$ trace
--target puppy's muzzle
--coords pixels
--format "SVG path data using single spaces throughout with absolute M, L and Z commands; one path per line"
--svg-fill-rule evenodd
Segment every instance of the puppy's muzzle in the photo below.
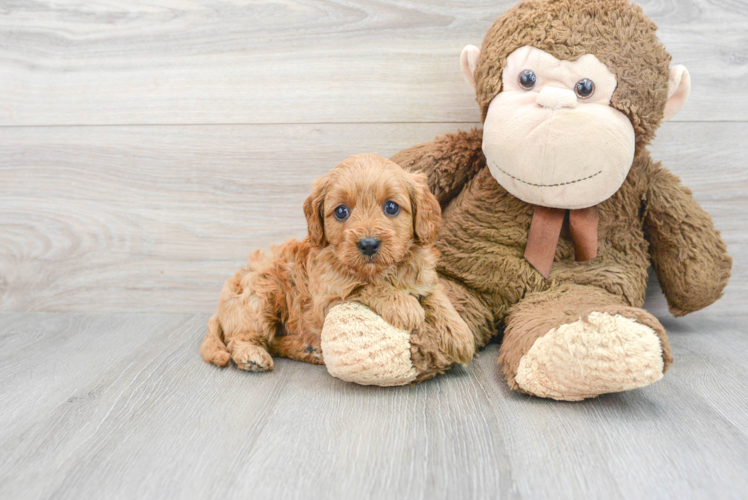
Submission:
M 381 246 L 381 240 L 377 238 L 369 237 L 360 239 L 357 243 L 357 247 L 364 256 L 370 257 L 377 253 Z

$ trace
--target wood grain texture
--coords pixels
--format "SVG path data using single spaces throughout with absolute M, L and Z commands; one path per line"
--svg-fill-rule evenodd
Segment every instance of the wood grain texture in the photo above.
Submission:
M 223 0 L 172 0 L 168 2 L 22 0 L 0 4 L 0 125 L 275 123 L 470 122 L 478 120 L 478 109 L 459 69 L 459 53 L 466 44 L 479 45 L 490 24 L 516 1 L 512 0 L 466 2 L 418 0 L 273 0 L 251 1 Z M 677 62 L 690 68 L 693 86 L 692 99 L 676 120 L 737 121 L 748 117 L 748 99 L 744 83 L 748 67 L 748 4 L 739 0 L 644 0 L 638 3 L 660 26 L 660 37 Z
M 662 381 L 646 388 L 578 403 L 564 403 L 534 398 L 509 391 L 496 364 L 497 346 L 491 344 L 473 364 L 415 387 L 383 388 L 355 386 L 333 378 L 322 367 L 278 359 L 275 371 L 259 375 L 205 365 L 196 353 L 208 315 L 56 314 L 0 314 L 0 339 L 27 350 L 0 353 L 0 494 L 4 498 L 72 499 L 77 498 L 452 498 L 740 498 L 748 488 L 745 466 L 748 461 L 748 379 L 743 364 L 748 354 L 747 317 L 664 319 L 677 361 Z
M 389 155 L 406 146 L 429 139 L 442 130 L 454 130 L 456 126 L 429 124 L 413 126 L 371 125 L 283 126 L 71 127 L 5 129 L 0 140 L 0 210 L 0 298 L 3 310 L 155 311 L 186 312 L 213 310 L 221 284 L 245 262 L 250 250 L 307 234 L 302 205 L 314 180 L 351 154 L 367 151 Z
M 462 127 L 454 124 L 363 124 L 359 125 L 82 127 L 12 128 L 0 134 L 0 226 L 0 311 L 100 311 L 212 312 L 223 282 L 244 263 L 249 252 L 294 237 L 304 237 L 306 228 L 301 206 L 314 180 L 347 156 L 360 152 L 374 152 L 387 156 L 403 148 Z M 747 237 L 748 149 L 748 123 L 671 123 L 662 128 L 653 153 L 682 178 L 714 218 L 735 257 L 735 272 L 725 297 L 709 310 L 737 314 L 748 299 L 748 241 Z

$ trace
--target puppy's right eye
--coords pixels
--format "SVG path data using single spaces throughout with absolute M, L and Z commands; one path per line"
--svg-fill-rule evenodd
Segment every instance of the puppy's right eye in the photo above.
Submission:
M 396 203 L 390 200 L 388 200 L 384 205 L 384 213 L 392 217 L 397 216 L 400 210 L 400 206 Z
M 343 221 L 347 219 L 348 218 L 350 213 L 348 207 L 345 205 L 340 205 L 334 210 L 334 214 L 335 218 L 339 221 Z

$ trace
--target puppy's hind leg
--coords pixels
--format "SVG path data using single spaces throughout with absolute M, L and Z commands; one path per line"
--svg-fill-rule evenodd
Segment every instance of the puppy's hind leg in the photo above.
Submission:
M 219 321 L 217 315 L 213 315 L 208 322 L 208 330 L 200 349 L 201 354 L 205 362 L 216 364 L 215 365 L 221 367 L 225 366 L 229 363 L 230 357 L 228 350 L 224 342 L 222 329 Z
M 256 307 L 259 300 L 255 297 L 249 297 L 249 300 L 234 304 L 236 309 L 224 320 L 226 347 L 231 358 L 240 369 L 253 372 L 260 372 L 273 370 L 274 366 L 273 360 L 267 350 L 269 339 L 273 336 L 269 331 L 275 328 L 262 318 L 262 311 Z
M 267 349 L 275 334 L 279 313 L 274 305 L 281 303 L 273 265 L 259 250 L 249 256 L 246 268 L 226 284 L 222 297 L 222 303 L 219 307 L 226 346 L 231 358 L 241 370 L 256 372 L 269 371 L 274 369 L 274 363 Z
M 229 339 L 225 344 L 223 332 L 217 313 L 209 320 L 207 333 L 200 349 L 201 355 L 205 361 L 224 368 L 232 358 L 240 369 L 248 371 L 268 371 L 273 369 L 273 361 L 265 349 L 259 345 L 255 334 L 239 334 L 235 333 L 228 335 Z

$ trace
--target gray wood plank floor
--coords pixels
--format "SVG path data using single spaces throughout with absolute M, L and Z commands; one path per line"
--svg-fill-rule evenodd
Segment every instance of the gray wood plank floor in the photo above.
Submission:
M 500 376 L 493 344 L 471 365 L 412 388 L 372 388 L 347 384 L 329 376 L 323 367 L 279 359 L 274 372 L 259 375 L 205 365 L 197 353 L 208 315 L 14 313 L 0 316 L 0 498 L 365 498 L 745 498 L 748 487 L 748 375 L 744 367 L 748 352 L 748 317 L 714 318 L 703 314 L 685 319 L 662 318 L 670 333 L 676 362 L 663 380 L 647 388 L 579 403 L 555 403 L 510 392 Z

